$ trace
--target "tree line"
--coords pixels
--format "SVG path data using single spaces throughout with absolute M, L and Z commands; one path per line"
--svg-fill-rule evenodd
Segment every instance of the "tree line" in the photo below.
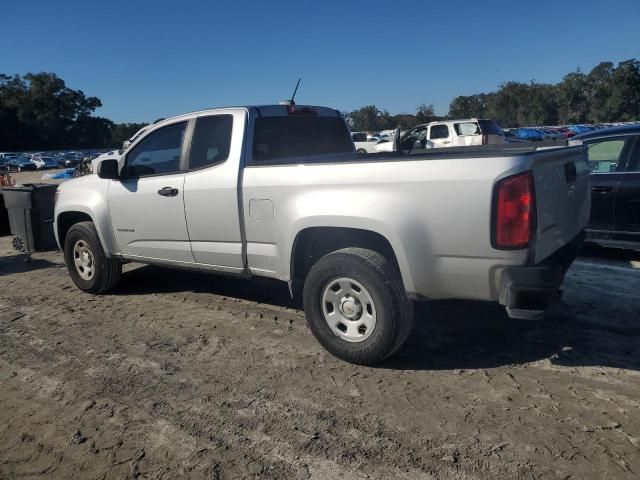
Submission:
M 558 84 L 508 82 L 501 85 L 497 91 L 456 97 L 452 100 L 446 117 L 436 115 L 432 104 L 420 104 L 414 113 L 404 113 L 393 115 L 372 104 L 344 114 L 354 131 L 379 131 L 400 127 L 403 131 L 416 125 L 447 118 L 464 118 L 477 117 L 494 119 L 503 127 L 597 123 L 640 120 L 640 62 L 634 59 L 617 63 L 602 62 L 586 74 L 579 70 L 569 73 Z M 92 115 L 102 104 L 98 98 L 70 88 L 56 74 L 43 72 L 24 76 L 0 74 L 0 151 L 118 147 L 146 123 L 114 123 L 110 119 Z
M 0 74 L 0 151 L 23 150 L 51 150 L 69 148 L 95 148 L 116 147 L 146 124 L 142 123 L 115 123 L 108 119 L 91 114 L 103 104 L 97 97 L 87 96 L 80 90 L 71 90 L 57 74 L 43 72 L 35 74 L 29 73 L 23 76 Z
M 433 105 L 421 104 L 414 114 L 393 115 L 372 105 L 350 112 L 346 116 L 355 131 L 377 131 L 396 128 L 407 129 L 419 124 L 442 119 L 485 118 L 496 120 L 503 128 L 526 126 L 544 126 L 588 123 L 589 124 L 640 120 L 640 62 L 632 59 L 620 62 L 616 67 L 612 62 L 601 62 L 587 74 L 578 70 L 565 75 L 560 83 L 554 84 L 532 82 L 524 83 L 511 81 L 503 84 L 494 92 L 455 97 L 451 102 L 446 116 L 438 117 L 434 112 Z

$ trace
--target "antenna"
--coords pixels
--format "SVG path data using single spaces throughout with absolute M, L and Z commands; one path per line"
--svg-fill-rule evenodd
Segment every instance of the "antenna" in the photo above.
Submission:
M 292 96 L 291 99 L 291 103 L 294 104 L 295 104 L 294 99 L 298 89 L 299 85 L 301 81 L 301 78 L 299 78 Z

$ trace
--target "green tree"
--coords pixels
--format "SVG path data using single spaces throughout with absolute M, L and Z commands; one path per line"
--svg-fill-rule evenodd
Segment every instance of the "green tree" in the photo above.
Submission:
M 609 98 L 612 93 L 614 67 L 612 62 L 602 62 L 590 71 L 587 77 L 587 81 L 589 108 L 589 114 L 588 121 L 596 123 L 601 122 L 612 121 L 612 113 Z
M 350 118 L 354 131 L 364 131 L 373 132 L 381 129 L 381 113 L 375 105 L 368 105 L 370 106 L 363 107 L 350 113 Z
M 452 119 L 473 118 L 485 118 L 490 117 L 491 103 L 496 95 L 492 93 L 488 94 L 483 93 L 466 96 L 455 97 L 452 101 L 449 108 L 448 117 Z
M 640 119 L 640 62 L 633 60 L 628 60 L 619 63 L 613 72 L 610 78 L 609 96 L 607 102 L 607 111 L 609 115 L 605 121 L 632 121 Z
M 0 149 L 49 149 L 76 146 L 85 141 L 94 141 L 85 136 L 89 134 L 104 138 L 104 121 L 101 127 L 94 121 L 84 120 L 97 108 L 102 105 L 97 97 L 88 97 L 80 90 L 74 90 L 67 87 L 64 81 L 52 73 L 42 73 L 34 74 L 30 73 L 22 77 L 18 76 L 0 75 L 0 122 L 10 122 L 8 131 L 0 137 Z M 80 133 L 86 137 L 78 139 Z
M 558 107 L 558 111 L 559 123 L 564 124 L 583 123 L 587 121 L 589 110 L 589 102 L 587 84 L 587 76 L 579 71 L 567 74 L 557 86 L 556 95 Z
M 111 128 L 109 146 L 116 148 L 120 148 L 125 140 L 127 140 L 133 136 L 136 132 L 148 124 L 144 123 L 123 123 L 121 124 L 113 124 Z

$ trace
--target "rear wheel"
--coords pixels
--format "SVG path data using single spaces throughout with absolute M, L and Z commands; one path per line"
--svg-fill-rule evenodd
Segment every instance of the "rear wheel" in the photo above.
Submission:
M 411 330 L 413 318 L 413 305 L 406 295 L 397 266 L 378 252 L 360 248 L 345 248 L 324 256 L 313 265 L 305 280 L 303 295 L 305 313 L 311 331 L 324 348 L 337 357 L 348 362 L 367 365 L 378 363 L 392 354 L 403 344 Z
M 114 287 L 121 278 L 121 261 L 106 257 L 93 222 L 79 222 L 72 226 L 66 235 L 64 248 L 65 260 L 70 275 L 77 287 L 84 291 L 97 294 L 105 292 Z
M 361 149 L 357 149 L 356 153 L 361 155 L 365 155 L 369 153 L 364 149 L 360 148 Z

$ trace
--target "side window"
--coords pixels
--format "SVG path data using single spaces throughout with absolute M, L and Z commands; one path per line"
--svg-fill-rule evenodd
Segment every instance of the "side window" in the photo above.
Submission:
M 448 138 L 449 136 L 449 130 L 447 126 L 448 125 L 432 125 L 430 131 L 429 138 L 430 140 L 437 139 Z
M 603 139 L 595 140 L 591 142 L 587 142 L 588 148 L 588 158 L 591 170 L 591 173 L 609 173 L 616 172 L 624 157 L 625 145 L 630 143 L 631 137 L 621 138 Z
M 130 150 L 126 158 L 125 177 L 132 178 L 154 175 L 173 173 L 180 171 L 180 161 L 183 139 L 187 122 L 180 122 L 159 129 L 149 134 Z
M 216 115 L 214 116 L 199 117 L 196 122 L 190 154 L 189 165 L 189 170 L 202 168 L 223 162 L 228 158 L 231 142 L 231 138 L 233 123 L 233 115 Z
M 465 123 L 455 123 L 454 128 L 458 136 L 472 136 L 480 134 L 480 130 L 478 124 L 474 122 L 467 122 Z

